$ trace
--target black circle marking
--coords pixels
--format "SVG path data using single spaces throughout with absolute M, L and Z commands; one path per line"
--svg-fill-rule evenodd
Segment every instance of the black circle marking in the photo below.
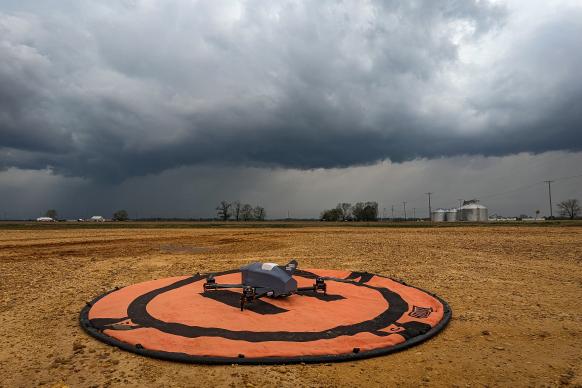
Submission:
M 418 289 L 436 298 L 444 307 L 442 320 L 435 327 L 419 322 L 410 322 L 403 324 L 395 323 L 408 309 L 408 305 L 398 294 L 383 287 L 376 287 L 364 284 L 374 276 L 387 277 L 360 272 L 354 272 L 345 279 L 337 280 L 344 282 L 373 289 L 379 292 L 389 304 L 389 308 L 373 319 L 352 325 L 340 326 L 321 332 L 268 332 L 232 331 L 227 329 L 190 326 L 178 323 L 168 323 L 152 317 L 147 311 L 147 304 L 157 296 L 174 289 L 205 279 L 208 275 L 197 274 L 193 276 L 143 294 L 132 301 L 128 307 L 128 317 L 120 318 L 101 318 L 89 320 L 88 315 L 92 305 L 115 290 L 111 291 L 96 298 L 84 307 L 80 316 L 80 324 L 86 332 L 98 339 L 126 350 L 152 357 L 182 362 L 212 364 L 236 363 L 241 364 L 266 364 L 312 362 L 345 361 L 373 357 L 399 351 L 432 337 L 447 325 L 452 315 L 449 305 L 439 297 L 416 287 L 406 286 Z M 118 322 L 129 318 L 141 328 L 145 327 L 154 328 L 167 333 L 192 338 L 203 336 L 212 336 L 238 340 L 243 339 L 249 342 L 277 341 L 306 342 L 322 339 L 329 339 L 344 335 L 352 335 L 362 332 L 370 332 L 379 336 L 392 335 L 378 330 L 393 324 L 400 326 L 405 329 L 396 333 L 406 338 L 405 342 L 390 347 L 368 351 L 361 351 L 357 348 L 351 353 L 321 356 L 273 357 L 242 358 L 238 357 L 209 357 L 146 349 L 141 346 L 134 346 L 104 334 L 101 322 Z M 294 275 L 311 279 L 316 278 L 317 275 L 304 271 L 297 270 Z M 234 270 L 213 274 L 217 276 L 239 272 Z M 403 281 L 390 279 L 401 284 L 406 285 Z M 359 281 L 351 280 L 362 276 Z

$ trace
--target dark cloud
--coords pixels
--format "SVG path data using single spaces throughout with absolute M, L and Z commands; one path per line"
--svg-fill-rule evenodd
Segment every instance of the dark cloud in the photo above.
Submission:
M 460 56 L 464 46 L 479 50 L 481 42 L 502 37 L 511 17 L 503 8 L 485 1 L 351 2 L 213 2 L 143 1 L 116 2 L 5 2 L 0 9 L 0 168 L 52 169 L 58 174 L 121 182 L 130 177 L 151 174 L 187 165 L 225 165 L 312 169 L 372 164 L 380 160 L 401 161 L 459 155 L 502 155 L 553 150 L 582 150 L 582 114 L 576 104 L 582 96 L 582 47 L 582 12 L 578 9 L 567 10 L 521 35 L 504 55 L 485 65 L 466 64 Z

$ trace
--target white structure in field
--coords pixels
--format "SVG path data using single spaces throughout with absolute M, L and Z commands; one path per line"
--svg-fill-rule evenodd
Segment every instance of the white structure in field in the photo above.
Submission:
M 458 214 L 457 209 L 451 208 L 453 209 L 447 209 L 445 213 L 445 221 L 448 222 L 456 222 L 458 219 Z
M 489 220 L 488 215 L 488 209 L 484 206 L 480 204 L 478 200 L 474 199 L 467 201 L 463 201 L 463 204 L 459 210 L 460 214 L 459 221 L 477 222 L 486 222 Z
M 437 209 L 431 212 L 431 221 L 436 222 L 454 222 L 458 221 L 479 222 L 486 222 L 489 220 L 488 215 L 488 209 L 484 206 L 478 203 L 479 201 L 475 199 L 467 201 L 464 201 L 462 206 L 456 210 L 455 208 L 449 209 Z
M 53 218 L 49 217 L 39 217 L 35 220 L 38 222 L 54 222 L 55 220 Z
M 436 222 L 444 222 L 445 220 L 446 210 L 444 209 L 440 209 L 440 208 L 433 211 L 432 210 L 431 217 L 431 221 Z
M 101 216 L 92 216 L 89 220 L 89 221 L 96 222 L 104 222 L 105 220 L 105 218 Z

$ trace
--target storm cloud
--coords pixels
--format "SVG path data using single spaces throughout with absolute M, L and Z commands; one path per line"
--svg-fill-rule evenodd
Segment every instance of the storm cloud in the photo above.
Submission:
M 189 165 L 269 167 L 304 169 L 344 167 L 372 164 L 385 160 L 395 162 L 460 155 L 502 156 L 524 152 L 540 153 L 553 150 L 582 151 L 582 72 L 582 7 L 562 7 L 523 28 L 518 9 L 486 1 L 360 1 L 202 2 L 131 0 L 123 1 L 2 1 L 0 14 L 0 167 L 52 171 L 57 174 L 114 182 Z

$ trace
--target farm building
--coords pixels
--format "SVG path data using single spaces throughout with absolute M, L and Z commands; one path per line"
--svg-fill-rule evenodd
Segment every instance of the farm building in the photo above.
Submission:
M 53 218 L 49 217 L 39 217 L 35 220 L 38 222 L 54 222 L 55 220 Z
M 484 206 L 478 203 L 479 201 L 475 199 L 467 201 L 464 201 L 462 206 L 456 210 L 455 208 L 449 209 L 437 209 L 431 212 L 431 221 L 436 222 L 454 222 L 458 221 L 479 222 L 488 222 L 488 209 Z
M 432 210 L 431 217 L 431 221 L 436 222 L 444 222 L 445 220 L 446 210 L 444 209 L 440 209 L 440 208 L 433 211 Z
M 479 222 L 488 222 L 488 208 L 480 204 L 478 200 L 474 199 L 467 201 L 463 201 L 463 204 L 459 210 L 460 217 L 459 218 L 460 221 Z
M 102 222 L 106 221 L 104 217 L 100 216 L 92 216 L 89 220 L 89 221 L 96 222 Z

